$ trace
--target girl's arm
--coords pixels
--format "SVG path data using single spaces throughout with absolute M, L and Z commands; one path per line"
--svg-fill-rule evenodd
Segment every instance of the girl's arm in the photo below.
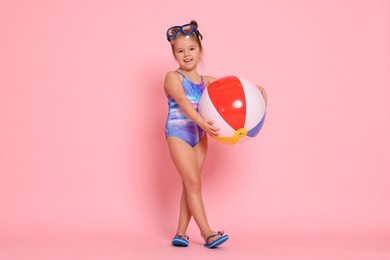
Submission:
M 200 127 L 206 132 L 211 135 L 218 135 L 218 131 L 219 129 L 213 126 L 213 121 L 202 118 L 193 106 L 190 100 L 186 96 L 184 91 L 182 87 L 180 79 L 176 73 L 171 71 L 167 73 L 165 78 L 164 85 L 164 90 L 167 96 L 171 96 L 188 117 L 191 119 Z

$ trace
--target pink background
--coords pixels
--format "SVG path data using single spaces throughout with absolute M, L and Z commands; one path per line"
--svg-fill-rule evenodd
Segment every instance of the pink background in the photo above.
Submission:
M 0 236 L 5 242 L 12 238 L 61 234 L 122 234 L 130 237 L 145 236 L 161 239 L 160 244 L 167 245 L 176 228 L 180 187 L 180 179 L 169 157 L 164 134 L 167 105 L 163 90 L 164 73 L 177 67 L 165 35 L 166 28 L 196 19 L 204 38 L 204 61 L 199 68 L 200 73 L 218 77 L 233 75 L 241 76 L 265 87 L 269 101 L 266 123 L 257 138 L 251 142 L 230 147 L 211 140 L 204 175 L 204 196 L 210 223 L 215 229 L 224 228 L 231 236 L 230 247 L 239 241 L 233 237 L 328 236 L 390 237 L 390 5 L 387 0 L 303 1 L 222 1 L 136 1 L 11 1 L 6 1 L 0 3 Z M 201 243 L 196 226 L 191 223 L 189 236 Z

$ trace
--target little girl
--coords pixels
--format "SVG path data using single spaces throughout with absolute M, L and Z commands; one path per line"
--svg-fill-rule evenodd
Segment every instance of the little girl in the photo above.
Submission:
M 198 111 L 200 97 L 205 87 L 215 80 L 215 78 L 198 74 L 197 69 L 198 62 L 201 58 L 203 49 L 201 42 L 203 38 L 200 32 L 196 21 L 192 21 L 188 24 L 170 27 L 166 32 L 167 39 L 171 44 L 173 54 L 180 67 L 175 71 L 170 71 L 165 75 L 164 90 L 167 97 L 169 110 L 166 125 L 166 138 L 171 158 L 182 179 L 182 191 L 180 205 L 179 221 L 176 235 L 172 240 L 173 246 L 189 246 L 189 237 L 185 234 L 192 216 L 195 220 L 205 242 L 204 246 L 211 248 L 217 247 L 230 238 L 222 231 L 215 231 L 211 229 L 208 223 L 202 197 L 201 184 L 201 173 L 207 152 L 207 134 L 213 136 L 218 134 L 219 129 L 213 125 L 212 121 L 201 117 Z M 266 100 L 264 88 L 259 88 Z

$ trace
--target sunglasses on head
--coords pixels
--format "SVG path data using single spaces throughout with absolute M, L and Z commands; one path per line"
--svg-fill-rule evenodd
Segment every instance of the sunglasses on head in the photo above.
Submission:
M 169 41 L 170 41 L 175 38 L 178 34 L 181 34 L 186 36 L 191 34 L 194 33 L 199 37 L 199 32 L 194 24 L 185 24 L 185 25 L 179 26 L 174 26 L 168 29 L 166 33 L 167 39 Z

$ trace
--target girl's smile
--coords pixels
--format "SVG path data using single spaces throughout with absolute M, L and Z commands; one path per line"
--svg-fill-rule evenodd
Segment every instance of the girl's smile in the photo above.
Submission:
M 197 64 L 201 56 L 201 52 L 199 47 L 197 43 L 193 40 L 191 38 L 183 37 L 179 37 L 175 39 L 174 48 L 174 55 L 180 66 L 182 68 L 186 70 L 191 70 L 196 69 Z

